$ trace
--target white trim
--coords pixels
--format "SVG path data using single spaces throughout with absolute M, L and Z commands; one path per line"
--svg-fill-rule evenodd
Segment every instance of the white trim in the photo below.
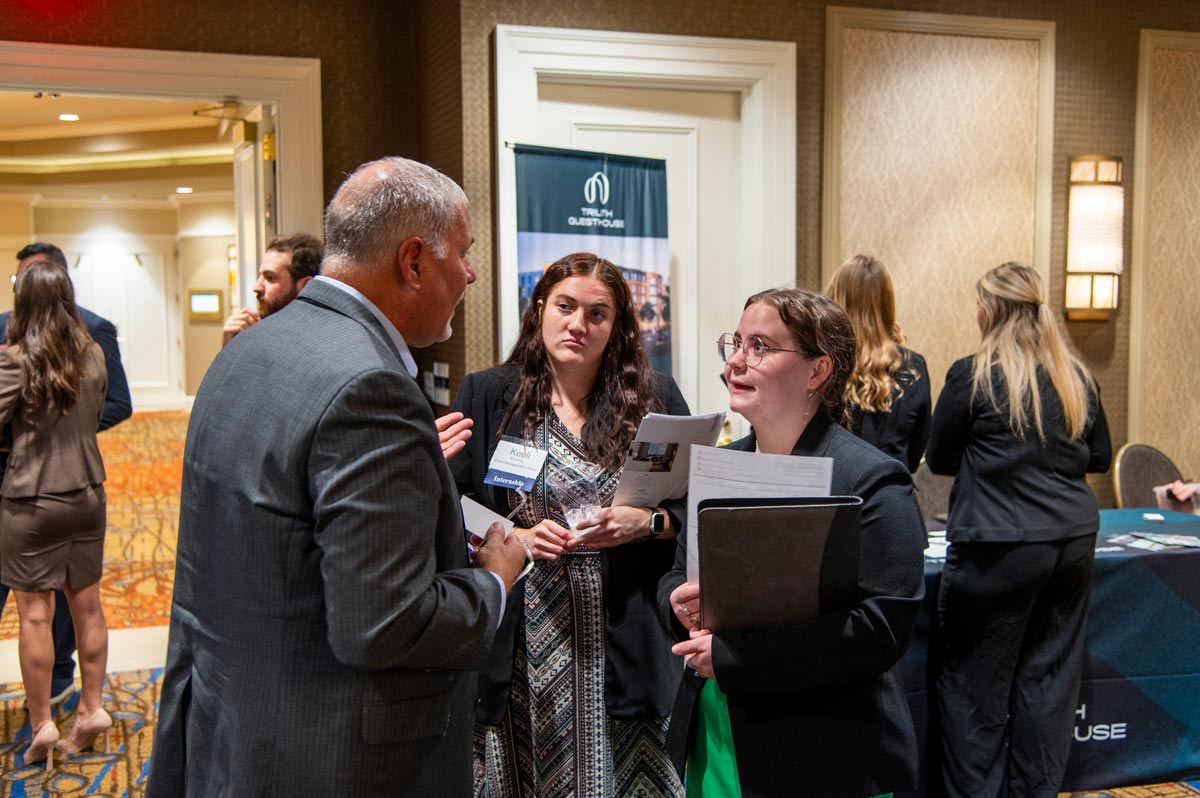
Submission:
M 496 356 L 501 357 L 516 341 L 519 321 L 514 300 L 517 290 L 515 157 L 508 143 L 537 144 L 536 119 L 538 81 L 578 84 L 739 92 L 742 97 L 743 260 L 731 272 L 730 278 L 739 280 L 743 295 L 770 285 L 791 284 L 795 279 L 796 249 L 796 47 L 795 43 L 500 25 L 496 29 L 497 210 L 498 240 Z M 679 335 L 690 335 L 680 326 Z
M 245 103 L 277 103 L 279 229 L 318 231 L 322 230 L 323 184 L 320 78 L 320 61 L 311 59 L 43 44 L 0 41 L 0 86 L 7 89 L 181 99 L 208 99 L 234 97 Z
M 1159 49 L 1186 50 L 1200 50 L 1200 33 L 1145 29 L 1140 31 L 1138 82 L 1136 108 L 1135 141 L 1132 222 L 1131 284 L 1126 294 L 1132 296 L 1130 308 L 1128 441 L 1137 442 L 1143 440 L 1144 430 L 1142 411 L 1144 400 L 1144 360 L 1136 354 L 1144 351 L 1147 319 L 1145 295 L 1148 285 L 1148 222 L 1147 218 L 1152 164 L 1151 106 L 1154 56 Z
M 1033 266 L 1042 275 L 1044 292 L 1049 287 L 1053 184 L 1053 139 L 1055 52 L 1055 23 L 1047 21 L 849 8 L 830 6 L 827 10 L 824 148 L 822 211 L 822 283 L 827 282 L 840 264 L 841 240 L 841 193 L 842 45 L 844 29 L 852 28 L 981 37 L 1032 40 L 1038 44 L 1038 67 Z

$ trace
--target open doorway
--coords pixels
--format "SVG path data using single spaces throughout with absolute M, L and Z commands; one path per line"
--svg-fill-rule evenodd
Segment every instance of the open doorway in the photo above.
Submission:
M 274 229 L 320 231 L 323 200 L 318 62 L 312 60 L 1 42 L 0 47 L 0 89 L 21 103 L 76 104 L 84 113 L 56 107 L 46 119 L 0 140 L 0 203 L 10 206 L 0 225 L 0 244 L 14 252 L 31 240 L 46 238 L 66 250 L 81 303 L 116 323 L 136 409 L 185 407 L 219 346 L 221 315 L 253 300 L 250 290 L 266 238 Z M 59 113 L 76 114 L 79 120 L 58 120 Z M 160 122 L 139 128 L 150 117 Z M 75 125 L 72 136 L 61 125 Z

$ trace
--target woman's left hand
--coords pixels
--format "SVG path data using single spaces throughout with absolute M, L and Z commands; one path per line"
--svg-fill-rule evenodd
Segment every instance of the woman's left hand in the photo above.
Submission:
M 711 648 L 712 644 L 712 633 L 708 630 L 691 630 L 691 640 L 678 643 L 672 646 L 672 653 L 684 657 L 684 663 L 686 667 L 690 667 L 703 677 L 715 680 L 715 673 L 713 669 Z
M 569 546 L 573 549 L 579 546 L 598 548 L 614 547 L 650 535 L 650 512 L 647 508 L 623 506 L 615 506 L 604 509 L 596 515 L 580 524 L 580 534 L 572 540 Z

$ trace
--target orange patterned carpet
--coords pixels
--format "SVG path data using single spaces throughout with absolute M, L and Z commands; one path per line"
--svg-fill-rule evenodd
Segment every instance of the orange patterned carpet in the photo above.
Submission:
M 109 629 L 167 625 L 169 617 L 173 586 L 183 449 L 188 419 L 184 412 L 137 413 L 130 419 L 98 436 L 107 474 L 108 520 L 101 594 Z M 0 622 L 0 639 L 17 637 L 17 612 L 5 611 Z

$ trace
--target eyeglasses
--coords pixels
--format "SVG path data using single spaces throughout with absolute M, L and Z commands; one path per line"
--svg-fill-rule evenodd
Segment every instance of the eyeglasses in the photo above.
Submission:
M 746 364 L 751 367 L 755 367 L 760 364 L 764 354 L 772 352 L 783 352 L 798 353 L 808 357 L 813 356 L 803 350 L 782 349 L 767 346 L 758 336 L 752 336 L 744 340 L 739 339 L 735 334 L 727 333 L 720 336 L 717 341 L 718 354 L 722 362 L 727 362 L 739 348 L 743 353 Z

